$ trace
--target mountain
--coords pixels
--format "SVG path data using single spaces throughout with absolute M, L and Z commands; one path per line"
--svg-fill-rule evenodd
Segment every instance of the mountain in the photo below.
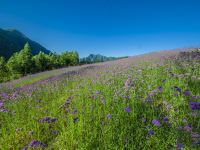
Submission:
M 102 62 L 114 60 L 123 58 L 127 58 L 125 57 L 107 57 L 99 54 L 95 55 L 96 54 L 91 54 L 88 56 L 80 59 L 80 63 L 83 64 L 87 64 L 91 63 Z
M 40 50 L 41 51 L 45 53 L 50 53 L 50 51 L 45 48 L 38 43 L 32 40 L 27 37 L 22 33 L 19 31 L 14 29 L 10 30 L 4 30 L 0 28 L 0 56 L 4 56 L 5 58 L 9 58 L 12 54 L 21 50 L 24 46 L 27 41 L 31 47 L 33 55 L 37 54 Z

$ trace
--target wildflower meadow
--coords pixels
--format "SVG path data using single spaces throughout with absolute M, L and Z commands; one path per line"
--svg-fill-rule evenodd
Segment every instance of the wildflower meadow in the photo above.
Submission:
M 59 149 L 63 150 L 67 149 L 72 150 L 78 149 L 119 150 L 123 149 L 138 150 L 172 150 L 177 149 L 192 150 L 196 150 L 200 149 L 200 51 L 183 52 L 171 51 L 164 51 L 126 58 L 113 61 L 60 69 L 24 77 L 16 80 L 1 84 L 0 91 L 0 150 L 37 149 Z

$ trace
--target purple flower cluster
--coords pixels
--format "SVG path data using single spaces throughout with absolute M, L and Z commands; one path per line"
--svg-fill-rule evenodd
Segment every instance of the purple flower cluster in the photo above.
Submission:
M 191 109 L 194 110 L 199 110 L 200 108 L 200 102 L 196 102 L 192 101 L 189 103 Z
M 152 123 L 157 126 L 161 126 L 161 124 L 159 120 L 153 120 Z
M 150 91 L 148 94 L 148 96 L 153 97 L 158 91 L 158 89 L 157 89 Z
M 55 130 L 53 130 L 52 133 L 52 135 L 57 135 L 57 131 Z
M 161 86 L 160 85 L 157 89 L 161 92 L 163 91 L 163 87 Z
M 186 90 L 182 93 L 186 96 L 191 96 L 193 94 L 188 90 Z
M 107 117 L 108 119 L 112 119 L 112 114 L 108 114 Z
M 105 104 L 105 100 L 104 96 L 101 96 L 100 99 L 102 104 Z
M 150 136 L 154 135 L 154 131 L 153 130 L 149 130 L 149 135 L 152 135 Z
M 177 149 L 180 150 L 183 148 L 183 144 L 182 143 L 178 143 L 177 145 Z
M 73 118 L 73 122 L 76 123 L 78 121 L 78 117 L 74 117 L 76 118 Z
M 43 119 L 39 120 L 39 122 L 43 123 L 47 122 L 45 123 L 53 123 L 57 121 L 57 118 L 53 118 L 53 119 L 50 117 L 44 117 Z
M 29 143 L 29 147 L 39 147 L 43 148 L 47 146 L 43 143 L 37 140 L 34 140 Z
M 76 114 L 77 112 L 76 108 L 75 110 L 74 108 L 72 111 L 72 114 Z
M 193 132 L 191 135 L 192 138 L 200 138 L 200 134 L 196 133 Z
M 4 103 L 1 99 L 0 101 L 0 112 L 8 113 L 10 111 L 4 107 Z
M 125 83 L 125 88 L 128 89 L 129 88 L 131 83 L 132 83 L 132 79 L 130 78 L 128 78 Z
M 9 99 L 9 95 L 6 93 L 0 93 L 0 98 L 7 100 Z
M 124 112 L 130 113 L 131 111 L 131 109 L 128 105 L 124 110 L 126 111 Z
M 43 143 L 40 141 L 36 140 L 32 140 L 28 145 L 23 148 L 23 150 L 28 150 L 30 148 L 40 148 L 44 149 L 47 145 Z
M 177 92 L 181 92 L 181 88 L 180 88 L 176 86 L 174 86 L 174 88 Z
M 4 107 L 4 102 L 0 100 L 0 109 Z
M 191 125 L 186 125 L 184 128 L 185 131 L 190 132 L 192 131 L 192 129 Z
M 169 121 L 168 117 L 164 117 L 164 122 L 166 123 L 170 122 Z

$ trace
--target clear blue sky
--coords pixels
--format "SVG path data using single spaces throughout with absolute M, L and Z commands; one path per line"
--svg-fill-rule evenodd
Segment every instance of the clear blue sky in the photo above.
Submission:
M 134 55 L 157 50 L 177 48 L 181 47 L 196 46 L 200 46 L 200 0 L 27 0 L 0 0 L 0 28 L 16 28 L 32 39 L 39 42 L 48 49 L 58 52 L 74 49 L 78 51 L 81 57 L 85 56 L 91 53 L 100 53 L 109 56 L 115 56 Z

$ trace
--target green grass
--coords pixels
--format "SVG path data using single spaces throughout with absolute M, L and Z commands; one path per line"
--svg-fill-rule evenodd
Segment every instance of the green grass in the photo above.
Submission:
M 194 96 L 200 96 L 199 79 L 193 77 L 200 75 L 200 67 L 199 62 L 195 64 L 196 70 L 192 70 L 193 64 L 185 68 L 171 62 L 167 62 L 157 65 L 154 63 L 133 63 L 129 62 L 109 65 L 109 63 L 101 68 L 93 69 L 86 72 L 75 75 L 71 77 L 65 76 L 60 77 L 56 80 L 31 87 L 35 90 L 29 90 L 21 92 L 15 100 L 5 101 L 5 108 L 9 109 L 11 113 L 0 113 L 0 149 L 4 150 L 11 149 L 21 149 L 33 140 L 41 141 L 47 145 L 46 149 L 131 149 L 148 149 L 158 150 L 169 149 L 176 149 L 177 143 L 182 143 L 185 150 L 200 149 L 199 145 L 193 144 L 193 140 L 190 132 L 183 129 L 189 123 L 192 127 L 192 132 L 200 133 L 200 127 L 199 110 L 192 111 L 189 107 L 189 103 L 191 97 L 184 96 L 183 91 L 190 90 Z M 38 121 L 46 116 L 59 119 L 54 123 L 42 123 Z M 162 91 L 158 91 L 151 97 L 151 101 L 147 101 L 149 92 L 157 88 L 162 85 Z M 189 75 L 182 77 L 171 76 L 168 68 L 170 68 L 171 72 L 178 75 L 185 73 L 190 73 Z M 151 123 L 154 119 L 159 120 L 162 125 L 158 127 Z M 125 87 L 125 83 L 128 78 L 133 79 L 127 90 Z M 176 92 L 174 86 L 180 87 L 181 92 Z M 132 112 L 126 112 L 125 108 L 129 106 Z M 149 135 L 149 130 L 154 130 L 154 135 Z M 168 123 L 164 122 L 165 117 L 169 118 Z M 52 134 L 54 130 L 58 133 L 56 135 Z M 79 118 L 74 124 L 74 118 Z M 64 105 L 69 100 L 70 104 Z M 34 133 L 29 135 L 30 130 Z M 26 95 L 32 93 L 31 97 Z M 32 83 L 38 80 L 33 79 Z M 107 117 L 111 114 L 112 118 Z M 177 97 L 172 95 L 176 93 Z M 199 101 L 198 98 L 193 101 Z M 31 81 L 23 81 L 25 83 Z

